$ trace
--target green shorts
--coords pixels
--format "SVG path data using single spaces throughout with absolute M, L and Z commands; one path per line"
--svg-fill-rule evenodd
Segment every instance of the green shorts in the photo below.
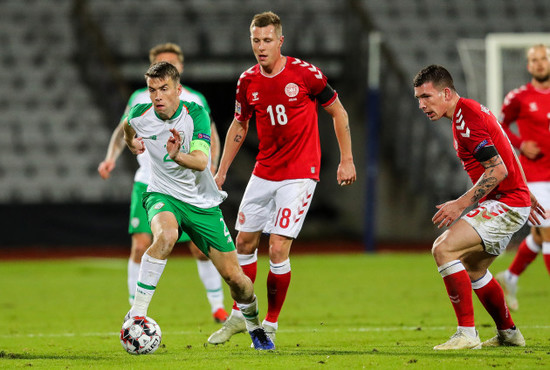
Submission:
M 185 232 L 203 253 L 208 256 L 211 247 L 222 252 L 229 252 L 235 250 L 235 246 L 232 239 L 221 212 L 218 206 L 205 209 L 194 206 L 181 201 L 171 196 L 155 192 L 146 192 L 143 196 L 143 206 L 147 211 L 149 224 L 156 214 L 166 211 L 171 212 L 175 217 L 180 228 L 180 232 Z
M 130 217 L 128 230 L 129 234 L 142 233 L 152 234 L 147 216 L 147 213 L 143 205 L 143 195 L 147 189 L 147 184 L 139 182 L 134 182 L 131 198 L 130 213 Z M 178 242 L 187 242 L 191 240 L 189 236 L 185 233 L 181 233 Z

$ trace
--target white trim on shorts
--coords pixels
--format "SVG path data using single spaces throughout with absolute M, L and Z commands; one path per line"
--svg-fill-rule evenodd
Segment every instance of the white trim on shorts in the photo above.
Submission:
M 530 207 L 511 207 L 503 203 L 496 200 L 488 200 L 483 202 L 476 208 L 464 215 L 462 219 L 472 226 L 482 240 L 485 251 L 494 255 L 500 255 L 506 248 L 514 233 L 518 231 L 526 222 L 530 213 Z
M 278 181 L 265 180 L 252 174 L 247 186 L 241 202 L 235 228 L 239 231 L 248 232 L 262 232 L 296 238 L 299 234 L 312 201 L 317 182 L 311 179 L 294 179 Z
M 546 220 L 539 216 L 540 225 L 534 225 L 529 220 L 527 225 L 537 227 L 546 228 L 550 227 L 550 182 L 540 181 L 542 182 L 528 182 L 527 184 L 531 192 L 536 198 L 539 203 L 543 206 L 546 211 Z

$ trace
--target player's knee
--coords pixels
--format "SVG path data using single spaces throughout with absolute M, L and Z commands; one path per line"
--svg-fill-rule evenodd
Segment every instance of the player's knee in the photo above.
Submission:
M 272 244 L 274 245 L 270 245 L 269 252 L 269 256 L 271 261 L 275 263 L 279 263 L 284 261 L 288 259 L 289 257 L 289 249 L 285 246 L 280 245 L 276 244 Z
M 159 244 L 163 246 L 170 247 L 172 247 L 176 242 L 179 236 L 177 229 L 163 229 L 156 233 L 154 237 L 155 239 L 155 244 Z
M 241 254 L 252 254 L 256 250 L 257 244 L 255 239 L 247 235 L 246 236 L 241 233 L 239 233 L 235 239 L 236 247 L 238 253 Z
M 446 247 L 447 243 L 444 237 L 445 236 L 439 236 L 433 244 L 431 252 L 436 262 L 438 262 L 444 259 L 447 253 L 446 252 Z

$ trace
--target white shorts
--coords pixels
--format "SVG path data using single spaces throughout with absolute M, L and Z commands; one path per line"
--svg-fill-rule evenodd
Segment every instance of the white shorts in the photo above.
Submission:
M 514 233 L 521 229 L 529 217 L 531 207 L 511 207 L 501 202 L 494 200 L 489 200 L 482 203 L 476 208 L 465 215 L 461 218 L 472 226 L 481 238 L 485 251 L 494 255 L 500 255 L 506 248 Z
M 261 231 L 294 238 L 298 236 L 311 203 L 317 182 L 311 179 L 297 179 L 278 181 L 270 181 L 252 175 L 247 186 L 240 205 L 236 227 L 237 230 L 245 232 L 254 232 Z
M 546 211 L 546 219 L 539 217 L 541 224 L 539 225 L 534 225 L 530 222 L 528 222 L 529 226 L 542 227 L 550 227 L 550 182 L 530 182 L 526 185 L 528 185 L 530 192 L 536 197 L 538 202 L 543 206 Z

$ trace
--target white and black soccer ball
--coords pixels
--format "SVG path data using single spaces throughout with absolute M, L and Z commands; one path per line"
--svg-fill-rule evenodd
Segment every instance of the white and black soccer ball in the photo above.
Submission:
M 136 316 L 129 319 L 124 323 L 120 332 L 120 340 L 123 347 L 128 353 L 136 355 L 143 354 L 149 354 L 153 353 L 158 349 L 161 342 L 161 330 L 156 321 L 149 317 L 140 316 Z

